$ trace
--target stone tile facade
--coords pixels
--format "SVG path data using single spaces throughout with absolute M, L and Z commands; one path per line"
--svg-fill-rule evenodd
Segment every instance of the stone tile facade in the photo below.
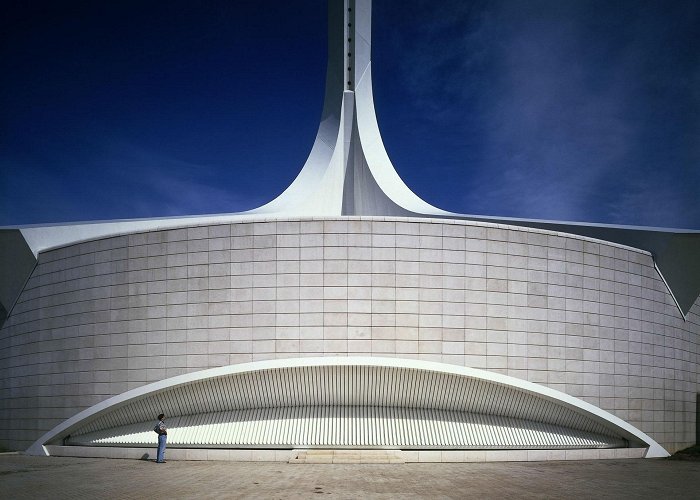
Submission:
M 700 304 L 696 302 L 685 321 L 647 252 L 581 237 L 526 228 L 460 221 L 376 218 L 341 218 L 246 222 L 129 234 L 80 243 L 40 253 L 37 266 L 0 334 L 0 441 L 23 449 L 66 418 L 106 398 L 150 382 L 211 367 L 274 358 L 353 355 L 415 358 L 495 371 L 552 387 L 605 409 L 642 430 L 671 452 L 694 443 L 698 386 L 698 336 L 700 332 Z

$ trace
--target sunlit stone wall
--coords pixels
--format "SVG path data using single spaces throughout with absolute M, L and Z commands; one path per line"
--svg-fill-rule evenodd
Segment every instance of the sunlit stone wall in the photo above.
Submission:
M 694 443 L 698 378 L 698 336 L 700 332 L 700 304 L 696 301 L 685 322 L 647 252 L 580 237 L 525 228 L 456 221 L 413 219 L 346 218 L 239 223 L 130 234 L 71 245 L 42 253 L 37 266 L 0 334 L 0 442 L 22 449 L 68 417 L 104 399 L 140 385 L 205 368 L 265 359 L 331 355 L 393 356 L 443 362 L 500 372 L 548 386 L 593 403 L 638 427 L 672 452 Z

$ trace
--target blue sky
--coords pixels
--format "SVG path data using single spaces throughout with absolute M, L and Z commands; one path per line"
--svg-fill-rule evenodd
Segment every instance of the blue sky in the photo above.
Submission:
M 446 210 L 472 214 L 700 229 L 700 3 L 693 1 L 470 1 L 374 0 L 373 73 L 377 113 L 386 148 L 401 177 L 421 198 Z M 277 196 L 297 175 L 311 148 L 322 106 L 326 58 L 326 7 L 324 1 L 148 2 L 30 1 L 9 1 L 0 22 L 0 225 L 234 212 L 254 208 Z

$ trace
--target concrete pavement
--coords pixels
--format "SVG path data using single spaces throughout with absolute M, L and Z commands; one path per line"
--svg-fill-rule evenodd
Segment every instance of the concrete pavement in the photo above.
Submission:
M 700 498 L 700 463 L 655 459 L 549 462 L 389 464 L 310 464 L 171 461 L 165 464 L 156 464 L 152 461 L 82 458 L 36 457 L 0 454 L 0 497 L 9 499 L 64 498 L 248 498 L 252 499 L 321 498 L 337 499 L 362 498 L 392 499 L 397 498 L 527 498 Z

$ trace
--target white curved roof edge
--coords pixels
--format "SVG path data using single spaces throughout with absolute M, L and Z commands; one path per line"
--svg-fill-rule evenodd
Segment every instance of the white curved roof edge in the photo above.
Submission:
M 139 387 L 110 398 L 82 411 L 58 425 L 41 437 L 26 450 L 27 454 L 49 456 L 45 444 L 72 429 L 83 421 L 130 400 L 179 385 L 197 381 L 240 373 L 283 368 L 318 366 L 342 366 L 355 365 L 404 368 L 431 371 L 474 378 L 511 387 L 535 394 L 578 411 L 599 422 L 613 427 L 624 435 L 645 443 L 648 447 L 645 458 L 668 457 L 669 453 L 653 439 L 632 425 L 604 410 L 584 401 L 559 391 L 517 378 L 483 370 L 436 362 L 398 358 L 368 357 L 312 357 L 308 358 L 290 358 L 260 361 L 213 368 L 181 375 Z
M 82 242 L 143 232 L 182 228 L 201 225 L 224 224 L 243 222 L 256 222 L 302 220 L 368 220 L 437 221 L 445 223 L 461 223 L 518 229 L 555 235 L 562 234 L 584 240 L 602 242 L 615 246 L 649 254 L 648 250 L 606 240 L 553 229 L 545 229 L 538 227 L 530 227 L 525 224 L 551 224 L 587 227 L 599 227 L 613 229 L 627 229 L 648 232 L 660 232 L 672 234 L 700 234 L 700 230 L 631 226 L 555 221 L 530 219 L 503 218 L 461 214 L 453 214 L 448 218 L 433 214 L 405 216 L 352 216 L 330 215 L 307 215 L 259 213 L 253 211 L 239 213 L 156 218 L 126 219 L 99 221 L 3 226 L 0 230 L 19 230 L 36 258 L 40 252 Z

